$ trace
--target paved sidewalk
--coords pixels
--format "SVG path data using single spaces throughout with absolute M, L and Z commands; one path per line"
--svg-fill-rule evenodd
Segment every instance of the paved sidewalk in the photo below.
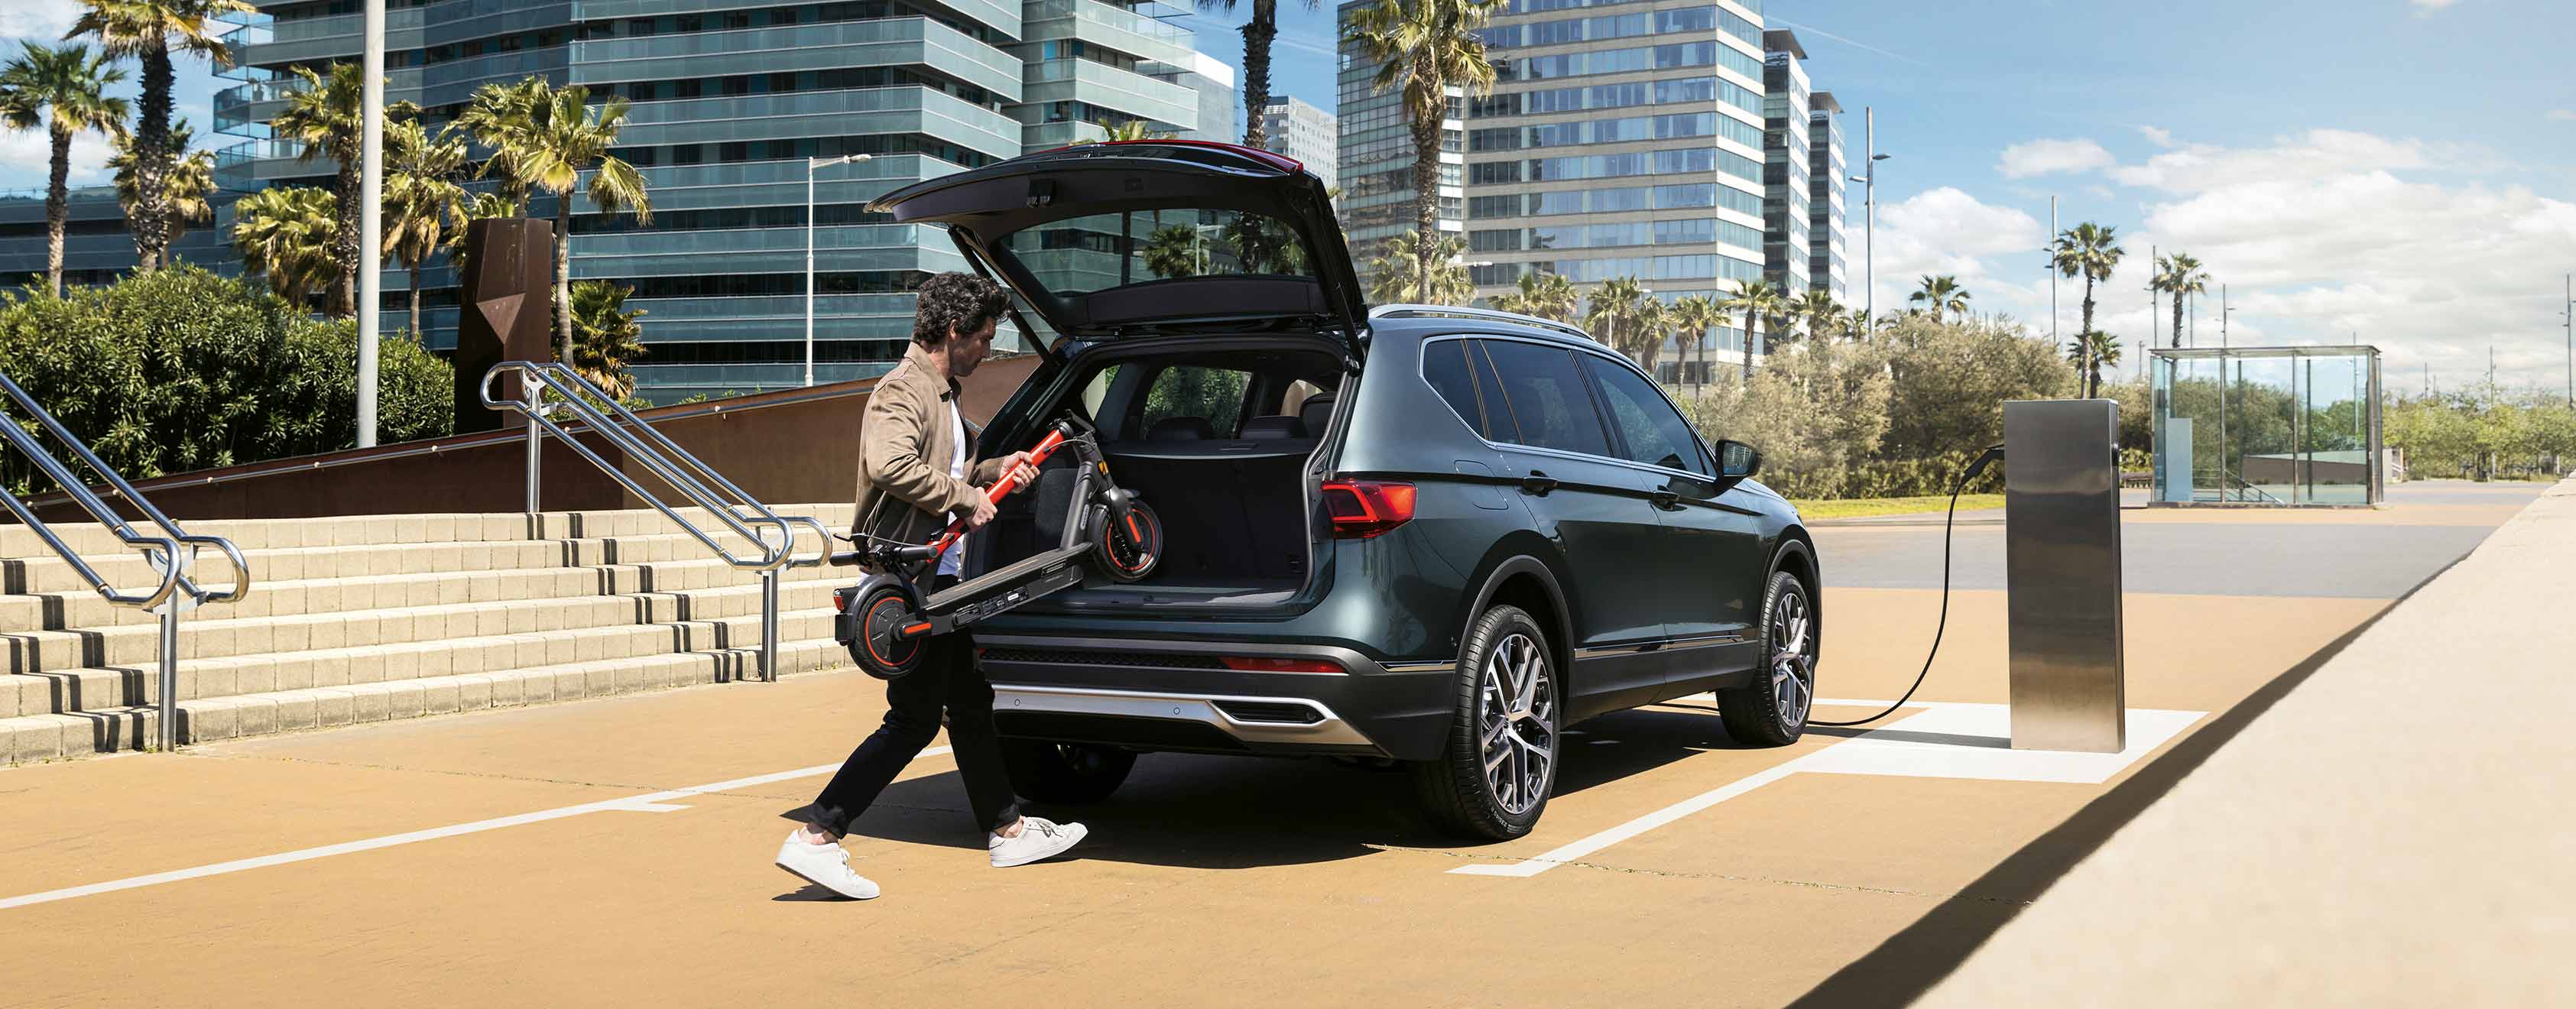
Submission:
M 2308 676 L 2289 676 L 2277 701 L 2258 696 L 2194 737 L 2213 751 L 2191 768 L 2191 745 L 2168 757 L 2180 775 L 2141 774 L 2095 804 L 2123 804 L 2119 791 L 2169 789 L 1961 965 L 1923 1001 L 1928 1005 L 2576 1005 L 2576 808 L 2566 801 L 2576 742 L 2566 723 L 2576 704 L 2576 629 L 2566 610 L 2576 591 L 2576 479 L 2550 490 L 2456 566 L 2389 611 Z M 1946 916 L 1938 911 L 1850 968 L 1896 970 Z

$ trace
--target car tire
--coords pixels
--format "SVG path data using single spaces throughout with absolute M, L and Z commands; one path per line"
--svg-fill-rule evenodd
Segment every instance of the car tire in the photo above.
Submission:
M 1138 754 L 1132 751 L 1098 745 L 1009 738 L 999 740 L 1005 770 L 1015 792 L 1023 798 L 1044 803 L 1083 804 L 1099 802 L 1110 796 L 1130 774 Z
M 1743 687 L 1716 691 L 1722 721 L 1729 735 L 1738 741 L 1759 746 L 1784 746 L 1801 739 L 1812 709 L 1820 638 L 1811 591 L 1795 573 L 1775 570 L 1766 586 L 1756 640 L 1762 644 L 1760 664 L 1754 669 L 1754 680 Z
M 1455 680 L 1452 718 L 1442 756 L 1412 765 L 1417 792 L 1431 818 L 1443 828 L 1463 835 L 1503 841 L 1526 835 L 1536 824 L 1552 791 L 1561 750 L 1563 682 L 1544 629 L 1522 609 L 1506 605 L 1489 608 L 1474 622 L 1464 643 Z M 1499 762 L 1489 762 L 1489 754 L 1499 754 Z

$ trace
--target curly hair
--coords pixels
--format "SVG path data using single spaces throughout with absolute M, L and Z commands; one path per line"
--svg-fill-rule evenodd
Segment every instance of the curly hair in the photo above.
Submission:
M 972 333 L 999 318 L 1007 308 L 1007 297 L 1001 288 L 990 280 L 964 272 L 949 272 L 930 277 L 918 288 L 913 340 L 927 347 L 936 347 L 948 338 L 951 332 Z

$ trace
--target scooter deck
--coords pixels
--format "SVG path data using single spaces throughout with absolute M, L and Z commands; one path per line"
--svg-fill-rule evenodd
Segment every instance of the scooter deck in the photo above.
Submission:
M 933 618 L 943 616 L 1036 579 L 1053 569 L 1075 563 L 1094 546 L 1087 541 L 1036 554 L 974 578 L 962 581 L 923 600 L 924 614 Z

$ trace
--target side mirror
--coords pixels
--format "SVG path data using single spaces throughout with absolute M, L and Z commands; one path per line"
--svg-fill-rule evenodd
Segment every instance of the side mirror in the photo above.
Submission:
M 1761 454 L 1751 446 L 1730 440 L 1720 440 L 1715 447 L 1721 479 L 1732 481 L 1753 477 L 1760 469 Z

